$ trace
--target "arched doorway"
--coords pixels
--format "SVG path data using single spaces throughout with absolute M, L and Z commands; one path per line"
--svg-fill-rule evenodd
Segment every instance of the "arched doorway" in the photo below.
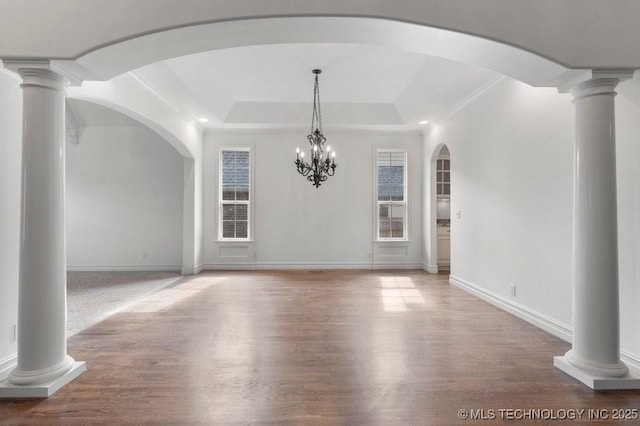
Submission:
M 155 83 L 150 84 L 140 72 L 140 67 L 169 59 L 208 51 L 260 45 L 298 43 L 346 43 L 377 46 L 445 58 L 456 62 L 475 65 L 507 75 L 535 86 L 544 86 L 564 79 L 574 72 L 559 64 L 518 47 L 458 32 L 385 18 L 345 16 L 271 16 L 252 19 L 238 19 L 190 24 L 151 31 L 139 36 L 117 40 L 87 51 L 72 61 L 52 61 L 57 68 L 86 81 L 83 87 L 94 86 L 92 93 L 69 90 L 71 96 L 109 106 L 142 121 L 161 135 L 169 135 L 168 139 L 185 158 L 185 167 L 194 172 L 185 174 L 186 186 L 184 205 L 185 213 L 185 228 L 191 231 L 184 236 L 185 253 L 183 269 L 187 274 L 199 269 L 202 246 L 202 217 L 198 213 L 198 196 L 202 183 L 201 127 L 195 122 L 196 114 L 185 114 L 165 99 L 169 98 Z M 165 101 L 161 109 L 151 103 L 149 93 Z M 143 91 L 131 96 L 142 85 Z M 110 80 L 105 83 L 89 80 Z M 168 73 L 160 75 L 160 79 L 167 77 Z
M 451 262 L 451 251 L 450 247 L 451 235 L 451 154 L 448 146 L 440 142 L 433 151 L 429 163 L 425 164 L 429 171 L 429 178 L 425 183 L 430 188 L 425 192 L 427 199 L 425 203 L 425 220 L 424 224 L 426 228 L 426 271 L 433 273 L 450 270 Z
M 186 24 L 168 29 L 158 29 L 139 36 L 107 42 L 71 60 L 52 61 L 56 68 L 66 72 L 81 80 L 106 80 L 146 65 L 181 56 L 213 50 L 255 45 L 299 43 L 346 43 L 375 45 L 435 56 L 487 68 L 534 86 L 555 86 L 564 81 L 570 81 L 582 72 L 577 69 L 571 69 L 537 54 L 519 47 L 512 43 L 504 43 L 460 32 L 385 18 L 342 16 L 300 16 L 265 17 L 253 19 L 240 18 L 214 22 Z
M 435 193 L 436 197 L 436 203 L 435 220 L 436 224 L 437 264 L 439 271 L 450 271 L 451 259 L 450 233 L 451 227 L 451 164 L 450 153 L 446 144 L 439 151 L 435 162 L 436 168 L 436 189 Z

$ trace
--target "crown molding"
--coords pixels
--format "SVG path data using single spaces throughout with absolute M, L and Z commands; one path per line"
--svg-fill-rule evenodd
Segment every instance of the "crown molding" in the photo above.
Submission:
M 443 113 L 439 115 L 424 128 L 436 127 L 445 122 L 455 114 L 461 110 L 495 86 L 507 78 L 505 75 L 498 75 L 488 80 L 459 101 Z

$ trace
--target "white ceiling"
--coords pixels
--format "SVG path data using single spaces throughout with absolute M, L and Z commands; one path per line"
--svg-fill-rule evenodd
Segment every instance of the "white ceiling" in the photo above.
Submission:
M 167 61 L 168 67 L 196 93 L 202 94 L 202 90 L 212 86 L 222 86 L 226 93 L 237 102 L 309 102 L 313 92 L 313 68 L 324 70 L 320 77 L 322 100 L 329 103 L 393 103 L 424 65 L 425 56 L 418 54 L 365 45 L 323 44 L 286 44 L 278 45 L 254 46 L 213 51 L 178 58 Z
M 495 72 L 437 57 L 379 46 L 352 44 L 307 43 L 252 46 L 216 50 L 172 59 L 147 66 L 132 72 L 190 119 L 203 117 L 210 120 L 204 127 L 239 127 L 273 125 L 309 125 L 313 95 L 313 68 L 321 68 L 320 88 L 324 126 L 369 126 L 416 127 L 421 120 L 432 121 L 447 115 L 476 91 L 498 76 Z M 96 119 L 104 125 L 105 119 L 84 117 L 90 123 Z

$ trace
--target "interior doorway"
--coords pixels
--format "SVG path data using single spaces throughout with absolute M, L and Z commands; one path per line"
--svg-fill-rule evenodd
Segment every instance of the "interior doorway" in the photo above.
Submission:
M 435 164 L 436 208 L 434 217 L 435 221 L 435 229 L 436 255 L 438 271 L 449 271 L 451 264 L 451 247 L 450 243 L 451 219 L 451 159 L 450 152 L 447 146 L 443 145 L 437 153 Z

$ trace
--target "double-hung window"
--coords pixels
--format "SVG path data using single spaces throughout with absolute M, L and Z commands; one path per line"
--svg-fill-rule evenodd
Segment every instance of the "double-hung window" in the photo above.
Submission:
M 407 186 L 406 182 L 407 170 L 407 156 L 405 150 L 377 150 L 377 238 L 381 240 L 407 240 Z
M 251 153 L 249 148 L 222 148 L 220 152 L 220 172 L 219 203 L 220 207 L 219 218 L 219 236 L 221 240 L 249 240 L 251 231 L 250 227 L 251 189 Z

